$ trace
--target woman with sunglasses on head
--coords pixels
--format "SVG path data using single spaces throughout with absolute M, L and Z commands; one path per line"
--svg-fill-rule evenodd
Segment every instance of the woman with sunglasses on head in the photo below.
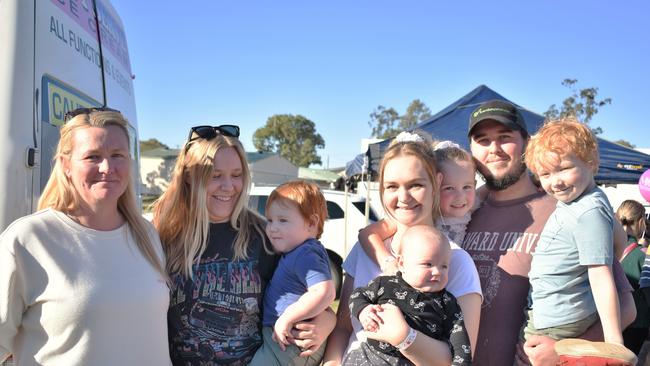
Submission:
M 637 316 L 633 323 L 623 330 L 623 335 L 624 345 L 637 355 L 647 337 L 650 326 L 650 307 L 640 287 L 640 281 L 646 254 L 639 243 L 639 239 L 643 238 L 646 228 L 646 213 L 645 208 L 640 202 L 633 200 L 624 200 L 617 210 L 615 216 L 622 226 L 627 235 L 627 244 L 622 253 L 619 259 L 628 280 L 634 290 L 632 294 L 637 312 Z
M 142 218 L 137 207 L 133 186 L 127 122 L 119 112 L 103 108 L 76 110 L 66 116 L 66 123 L 61 129 L 52 173 L 39 200 L 39 211 L 13 222 L 0 237 L 0 360 L 13 353 L 15 365 L 170 365 L 165 317 L 170 299 L 161 243 L 152 225 Z
M 262 342 L 262 302 L 265 286 L 271 278 L 279 258 L 272 254 L 270 243 L 264 232 L 265 221 L 247 207 L 251 179 L 244 149 L 238 138 L 240 128 L 232 125 L 192 127 L 187 143 L 177 159 L 170 186 L 154 205 L 154 223 L 160 234 L 167 257 L 167 269 L 172 281 L 171 302 L 168 319 L 171 358 L 175 365 L 247 365 Z M 323 312 L 310 322 L 299 323 L 293 333 L 295 344 L 304 350 L 307 355 L 318 349 L 335 326 L 335 315 L 330 312 Z

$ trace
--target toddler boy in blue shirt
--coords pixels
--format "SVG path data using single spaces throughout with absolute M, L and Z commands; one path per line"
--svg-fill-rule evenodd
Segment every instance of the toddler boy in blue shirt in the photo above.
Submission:
M 250 365 L 319 365 L 324 353 L 325 343 L 308 358 L 300 358 L 301 350 L 292 343 L 291 331 L 295 323 L 311 318 L 324 311 L 335 298 L 335 289 L 330 272 L 327 252 L 318 239 L 322 233 L 324 222 L 327 217 L 326 201 L 316 184 L 298 180 L 283 183 L 271 193 L 266 204 L 265 215 L 267 219 L 266 233 L 276 252 L 281 253 L 281 258 L 271 280 L 266 288 L 263 305 L 263 345 L 256 353 Z

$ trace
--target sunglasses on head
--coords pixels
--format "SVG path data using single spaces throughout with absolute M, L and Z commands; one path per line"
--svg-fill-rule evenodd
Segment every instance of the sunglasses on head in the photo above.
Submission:
M 240 130 L 238 126 L 234 125 L 221 125 L 217 126 L 198 126 L 192 127 L 188 136 L 188 143 L 200 138 L 210 140 L 214 138 L 218 135 L 223 135 L 225 136 L 238 138 L 240 134 Z
M 187 152 L 189 148 L 191 142 L 200 138 L 210 140 L 214 138 L 218 135 L 221 135 L 231 137 L 238 138 L 240 134 L 239 126 L 233 125 L 229 125 L 209 126 L 205 125 L 203 126 L 199 126 L 191 127 L 190 132 L 188 136 L 188 140 L 185 145 L 185 152 Z
M 121 113 L 118 110 L 107 107 L 81 107 L 83 108 L 79 108 L 66 112 L 64 116 L 64 122 L 67 122 L 76 116 L 83 114 L 89 114 L 93 112 L 107 111 Z

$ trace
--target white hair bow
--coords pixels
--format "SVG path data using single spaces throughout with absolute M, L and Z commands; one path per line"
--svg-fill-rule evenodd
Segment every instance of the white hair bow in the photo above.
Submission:
M 423 137 L 417 134 L 406 131 L 404 131 L 400 133 L 395 138 L 397 142 L 424 142 L 424 141 Z
M 439 142 L 435 145 L 434 150 L 437 150 L 449 148 L 462 148 L 458 144 L 448 140 L 447 140 Z

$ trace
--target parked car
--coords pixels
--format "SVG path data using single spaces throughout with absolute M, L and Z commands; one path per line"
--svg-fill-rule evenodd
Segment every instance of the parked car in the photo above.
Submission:
M 346 195 L 343 191 L 321 190 L 327 202 L 328 218 L 324 224 L 324 230 L 320 240 L 327 250 L 330 261 L 330 267 L 337 290 L 337 298 L 339 293 L 342 280 L 342 273 L 341 264 L 352 247 L 356 243 L 359 231 L 367 225 L 365 214 L 365 198 L 352 194 Z M 275 187 L 265 186 L 253 186 L 250 196 L 249 207 L 263 215 L 268 197 Z M 369 213 L 369 222 L 378 221 L 375 211 L 370 206 Z

